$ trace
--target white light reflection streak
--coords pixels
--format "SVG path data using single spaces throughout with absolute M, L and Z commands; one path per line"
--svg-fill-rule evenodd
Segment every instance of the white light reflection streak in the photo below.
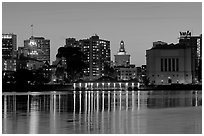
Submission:
M 126 112 L 128 109 L 128 91 L 126 91 Z
M 4 95 L 4 124 L 3 128 L 5 128 L 3 130 L 3 134 L 7 134 L 7 95 Z
M 86 131 L 87 127 L 87 91 L 85 91 L 85 96 L 84 109 L 85 107 L 84 112 L 85 110 L 84 115 L 84 119 L 85 125 L 84 126 Z
M 110 112 L 110 91 L 108 91 L 108 112 Z
M 30 110 L 30 95 L 28 93 L 27 104 L 27 111 L 29 114 Z
M 93 103 L 94 105 L 93 98 L 93 91 L 91 91 L 91 106 L 90 119 L 90 124 L 89 122 L 90 128 L 90 132 L 91 130 L 91 126 L 94 127 L 95 127 L 95 125 L 91 125 L 93 122 Z M 93 129 L 94 131 L 94 128 Z
M 97 121 L 96 125 L 98 129 L 99 127 L 99 91 L 97 91 L 97 96 L 96 101 L 97 99 L 96 108 L 96 123 Z M 98 84 L 98 83 L 97 82 L 97 84 Z
M 105 126 L 104 121 L 104 91 L 102 91 L 102 106 L 101 119 L 101 126 L 102 134 L 104 134 L 104 124 Z
M 115 109 L 116 105 L 116 96 L 115 91 L 114 89 L 113 98 L 113 107 L 114 105 L 113 109 L 113 113 L 112 111 L 113 115 L 113 124 L 112 122 L 113 134 L 117 133 L 116 132 L 116 113 L 115 115 L 116 112 L 115 111 L 116 107 Z M 115 84 L 115 83 L 114 82 L 114 84 Z
M 38 105 L 36 101 L 31 101 L 31 109 L 30 116 L 29 133 L 32 134 L 37 134 L 38 133 L 38 129 L 39 123 L 38 125 L 39 118 L 39 114 L 37 110 L 38 110 Z
M 60 114 L 61 110 L 61 104 L 60 100 L 61 98 L 61 94 L 59 94 L 59 99 L 58 104 L 59 102 L 59 109 L 58 111 Z
M 102 111 L 104 111 L 104 91 L 102 91 Z
M 83 92 L 79 91 L 79 128 L 81 132 L 81 97 L 82 99 L 81 93 Z
M 113 100 L 114 98 L 113 104 L 114 108 L 113 106 L 114 110 L 113 108 L 114 112 L 116 109 L 116 96 L 115 91 L 114 89 Z
M 122 134 L 123 126 L 122 128 L 122 124 L 125 122 L 122 122 L 122 118 L 123 118 L 121 114 L 121 90 L 120 92 L 120 105 L 119 114 L 118 118 L 119 116 L 118 122 L 119 126 L 118 130 L 119 128 L 119 133 Z
M 135 110 L 134 112 L 134 102 L 135 100 L 134 95 L 134 91 L 132 91 L 132 106 L 131 119 L 131 132 L 134 133 L 135 127 L 134 123 L 135 125 L 135 121 L 133 120 L 135 120 L 134 116 L 135 118 L 134 114 Z
M 93 99 L 94 101 L 93 96 L 93 91 L 91 91 L 91 112 L 93 112 L 94 103 Z
M 120 95 L 119 93 L 120 99 L 120 112 L 121 110 L 122 99 L 120 98 L 122 98 L 121 94 L 122 96 L 121 92 L 122 94 L 121 90 L 119 91 Z
M 128 124 L 129 126 L 128 117 L 128 91 L 126 91 L 126 110 L 125 115 L 126 113 L 125 124 L 126 124 L 125 127 L 125 133 L 128 133 Z
M 53 96 L 54 100 L 53 98 L 54 103 L 53 114 L 53 125 L 54 129 L 53 127 L 54 133 L 56 133 L 56 123 L 57 119 L 56 121 L 56 116 L 57 102 L 56 97 L 57 97 L 55 93 Z
M 134 91 L 132 91 L 132 111 L 134 111 L 134 105 L 135 107 L 134 103 L 135 105 L 134 101 L 135 101 Z
M 76 127 L 76 121 L 75 123 L 76 117 L 76 92 L 74 90 L 73 94 L 74 92 L 73 97 L 74 102 L 73 115 L 73 122 L 74 132 L 76 130 L 75 125 Z
M 196 102 L 195 105 L 197 108 L 198 104 L 198 91 L 195 91 Z
M 138 110 L 140 110 L 140 91 L 138 91 Z
M 79 91 L 79 112 L 81 115 L 81 103 L 82 101 L 81 102 L 82 96 L 81 92 L 82 93 L 83 92 Z
M 87 115 L 89 116 L 87 116 L 88 122 L 87 120 L 88 126 L 88 133 L 90 133 L 90 91 L 88 91 L 88 111 Z

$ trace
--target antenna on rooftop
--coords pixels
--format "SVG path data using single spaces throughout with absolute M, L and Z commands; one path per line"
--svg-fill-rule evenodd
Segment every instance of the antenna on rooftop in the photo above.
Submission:
M 33 39 L 33 24 L 31 24 L 31 33 L 32 31 L 31 39 Z

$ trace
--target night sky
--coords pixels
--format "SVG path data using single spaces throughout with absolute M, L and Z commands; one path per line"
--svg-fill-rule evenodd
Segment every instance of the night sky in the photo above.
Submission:
M 145 59 L 145 51 L 152 47 L 152 42 L 160 40 L 169 43 L 178 43 L 179 31 L 185 31 L 190 30 L 193 35 L 200 35 L 202 32 L 202 2 L 190 3 L 168 3 L 170 2 L 160 3 L 156 2 L 152 3 L 148 2 L 142 3 L 135 2 L 131 3 L 122 2 L 116 3 L 92 3 L 88 2 L 82 3 L 83 2 L 73 3 L 69 2 L 63 3 L 40 3 L 42 2 L 34 3 L 29 2 L 27 3 L 15 3 L 11 2 L 7 3 L 3 2 L 2 7 L 2 33 L 12 33 L 17 34 L 18 41 L 17 46 L 23 46 L 23 41 L 30 38 L 31 34 L 31 24 L 34 24 L 34 36 L 41 36 L 51 40 L 51 63 L 55 58 L 58 48 L 65 45 L 65 39 L 72 37 L 77 39 L 77 40 L 91 37 L 92 35 L 97 34 L 102 39 L 109 40 L 111 43 L 111 59 L 114 60 L 114 56 L 119 49 L 119 44 L 121 40 L 124 40 L 127 53 L 131 55 L 131 63 L 139 66 L 146 63 Z

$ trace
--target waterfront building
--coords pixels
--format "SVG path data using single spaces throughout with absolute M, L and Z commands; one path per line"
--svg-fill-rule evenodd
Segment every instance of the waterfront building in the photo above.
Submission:
M 17 46 L 17 35 L 13 34 L 2 34 L 2 70 L 5 71 L 16 71 L 16 56 L 17 50 L 16 52 Z
M 138 77 L 137 74 L 137 67 L 136 69 L 135 65 L 128 65 L 130 66 L 122 67 L 120 66 L 116 67 L 117 73 L 118 71 L 117 79 L 120 80 L 129 80 L 134 79 Z
M 115 69 L 116 69 L 118 74 L 117 77 L 118 80 L 129 80 L 137 78 L 137 67 L 136 69 L 135 65 L 131 65 L 130 62 L 130 55 L 126 53 L 125 49 L 124 45 L 125 47 L 124 41 L 121 41 L 120 43 L 120 47 L 118 52 L 117 55 L 113 55 L 115 56 Z
M 198 82 L 197 78 L 195 81 L 196 76 L 196 70 L 200 66 L 195 66 L 196 62 L 194 61 L 198 61 L 198 56 L 200 56 L 199 60 L 201 63 L 201 50 L 198 49 L 198 40 L 193 39 L 196 38 L 189 35 L 184 37 L 181 35 L 180 39 L 178 44 L 168 44 L 160 41 L 156 42 L 153 43 L 153 47 L 150 49 L 146 51 L 147 72 L 147 76 L 149 79 L 151 84 L 162 85 L 173 84 L 177 83 L 182 84 L 187 84 L 196 83 Z M 199 48 L 201 48 L 201 37 L 199 37 Z M 197 48 L 196 50 L 194 49 Z M 197 53 L 199 52 L 200 54 Z

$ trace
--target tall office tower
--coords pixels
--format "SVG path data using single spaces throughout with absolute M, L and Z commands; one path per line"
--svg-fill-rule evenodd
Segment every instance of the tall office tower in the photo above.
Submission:
M 2 70 L 5 71 L 16 71 L 16 58 L 15 60 L 16 55 L 17 41 L 17 36 L 14 34 L 2 34 Z
M 130 55 L 126 53 L 124 46 L 124 41 L 121 41 L 120 43 L 120 47 L 118 52 L 117 55 L 113 55 L 115 56 L 115 64 L 116 68 L 118 66 L 129 66 L 130 64 Z
M 191 49 L 191 63 L 192 75 L 192 79 L 193 83 L 201 82 L 202 80 L 202 63 L 201 65 L 202 61 L 202 35 L 198 36 L 192 36 L 190 31 L 186 31 L 188 32 L 180 32 L 180 36 L 179 41 L 180 44 L 184 44 L 186 47 Z
M 79 46 L 80 46 L 82 51 L 85 55 L 86 56 L 86 60 L 85 62 L 89 67 L 85 70 L 84 71 L 84 75 L 90 79 L 91 80 L 97 79 L 98 78 L 102 76 L 104 76 L 104 69 L 105 65 L 111 66 L 110 65 L 110 59 L 111 61 L 110 54 L 110 41 L 99 39 L 99 36 L 95 35 L 88 39 L 80 40 L 79 42 Z

